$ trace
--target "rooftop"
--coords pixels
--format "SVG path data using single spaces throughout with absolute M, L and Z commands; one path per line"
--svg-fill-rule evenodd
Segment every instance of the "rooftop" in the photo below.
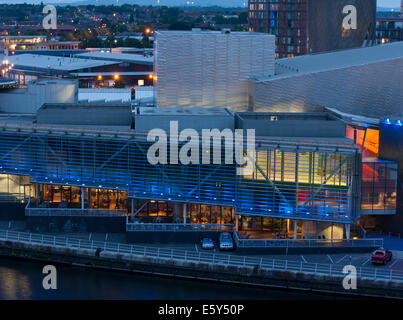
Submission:
M 47 37 L 48 36 L 34 35 L 2 35 L 4 36 L 0 36 L 0 39 L 28 39 L 37 38 L 46 39 Z
M 159 115 L 166 116 L 164 115 L 173 116 L 171 115 L 180 116 L 195 115 L 199 116 L 224 115 L 232 116 L 233 114 L 228 110 L 224 108 L 175 108 L 177 107 L 169 108 L 160 108 L 152 107 L 148 108 L 146 107 L 139 108 L 139 115 Z
M 5 78 L 1 78 L 0 76 L 0 88 L 3 87 L 7 86 L 11 86 L 17 84 L 17 81 L 12 79 Z
M 116 61 L 98 60 L 83 59 L 41 55 L 29 54 L 20 54 L 22 55 L 10 56 L 8 58 L 9 62 L 17 67 L 28 67 L 42 69 L 49 69 L 63 71 L 72 71 L 81 69 L 109 65 L 113 65 L 118 63 Z
M 334 51 L 325 53 L 313 54 L 275 60 L 275 69 L 276 75 L 273 77 L 269 77 L 265 75 L 254 75 L 252 78 L 257 81 L 264 81 L 275 78 L 276 79 L 283 77 L 293 76 L 297 74 L 301 74 L 314 73 L 324 71 L 340 69 L 351 67 L 359 65 L 364 65 L 384 61 L 398 59 L 403 59 L 403 42 L 396 42 L 392 43 L 369 47 L 351 49 L 347 50 Z
M 35 123 L 36 116 L 32 115 L 16 115 L 0 114 L 0 128 L 5 131 L 19 131 L 41 133 L 51 136 L 56 135 L 79 137 L 97 137 L 127 141 L 127 139 L 146 140 L 147 136 L 147 132 L 138 132 L 132 129 L 127 125 L 116 125 L 67 124 L 41 124 Z M 261 137 L 257 136 L 256 139 L 257 148 L 267 147 L 272 148 L 285 148 L 289 150 L 294 150 L 298 147 L 302 150 L 314 150 L 326 152 L 356 152 L 358 147 L 353 144 L 352 140 L 345 138 L 335 138 L 331 137 L 327 139 L 311 137 Z M 98 108 L 95 104 L 94 109 Z
M 224 29 L 220 31 L 210 30 L 204 30 L 196 28 L 195 28 L 190 31 L 174 30 L 167 30 L 155 31 L 155 34 L 182 35 L 191 35 L 189 34 L 196 35 L 227 35 L 248 36 L 256 35 L 263 36 L 274 37 L 274 35 L 266 33 L 250 32 L 242 32 L 232 31 L 228 29 Z
M 76 55 L 76 57 L 96 60 L 101 59 L 113 61 L 118 61 L 135 63 L 144 64 L 153 64 L 155 58 L 151 57 L 146 57 L 140 54 L 132 54 L 122 53 L 110 52 L 94 51 L 96 52 L 91 52 L 83 53 Z

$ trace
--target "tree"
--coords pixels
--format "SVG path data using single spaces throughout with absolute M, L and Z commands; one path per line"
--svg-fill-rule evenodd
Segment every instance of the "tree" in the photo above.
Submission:
M 131 47 L 142 48 L 143 46 L 141 41 L 135 38 L 127 37 L 125 40 L 124 46 L 129 47 Z
M 115 80 L 113 87 L 116 88 L 125 88 L 125 85 L 123 81 L 119 80 Z
M 192 29 L 191 25 L 188 24 L 184 22 L 177 22 L 170 25 L 169 24 L 168 30 L 190 30 Z

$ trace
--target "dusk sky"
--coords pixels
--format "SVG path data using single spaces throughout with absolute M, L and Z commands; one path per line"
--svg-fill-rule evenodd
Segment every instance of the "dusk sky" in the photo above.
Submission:
M 394 7 L 392 8 L 400 7 L 400 0 L 377 0 L 377 5 L 381 7 Z M 30 3 L 41 3 L 41 0 L 0 0 L 0 3 L 25 3 L 23 2 Z M 43 3 L 69 3 L 78 2 L 78 0 L 43 0 Z M 234 0 L 234 4 L 238 4 L 240 5 L 245 1 L 241 0 Z M 149 0 L 150 5 L 151 4 L 155 4 L 157 2 L 154 0 Z M 163 4 L 164 0 L 160 0 L 161 4 Z M 102 3 L 102 0 L 98 0 L 99 3 Z M 136 1 L 134 0 L 131 2 L 136 3 Z M 185 4 L 185 0 L 183 1 Z

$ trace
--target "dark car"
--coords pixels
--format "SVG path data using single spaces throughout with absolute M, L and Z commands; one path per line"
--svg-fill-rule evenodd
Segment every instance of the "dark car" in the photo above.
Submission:
M 233 240 L 231 234 L 226 232 L 225 233 L 221 233 L 219 240 L 219 249 L 222 250 L 233 250 L 234 248 Z
M 380 249 L 375 250 L 372 255 L 371 258 L 372 263 L 375 264 L 386 264 L 390 261 L 392 260 L 392 252 L 388 250 L 383 248 L 378 248 Z
M 203 238 L 201 241 L 201 245 L 202 249 L 214 249 L 214 243 L 212 239 L 208 238 Z

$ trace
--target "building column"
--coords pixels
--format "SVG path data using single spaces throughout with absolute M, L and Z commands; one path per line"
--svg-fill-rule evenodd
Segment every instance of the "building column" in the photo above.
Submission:
M 135 217 L 134 216 L 134 198 L 132 198 L 131 201 L 131 218 Z
M 294 239 L 297 239 L 297 220 L 294 220 Z
M 235 215 L 235 228 L 236 232 L 238 232 L 239 226 L 239 216 L 237 215 Z
M 350 239 L 350 224 L 345 224 L 346 234 L 346 238 L 349 239 Z
M 183 208 L 183 224 L 186 224 L 186 217 L 187 211 L 186 213 L 187 209 L 187 205 L 188 204 L 184 203 Z
M 85 193 L 85 188 L 82 187 L 81 190 L 81 207 L 82 211 L 84 209 Z
M 39 204 L 39 187 L 37 182 L 35 185 L 35 196 L 37 204 Z

